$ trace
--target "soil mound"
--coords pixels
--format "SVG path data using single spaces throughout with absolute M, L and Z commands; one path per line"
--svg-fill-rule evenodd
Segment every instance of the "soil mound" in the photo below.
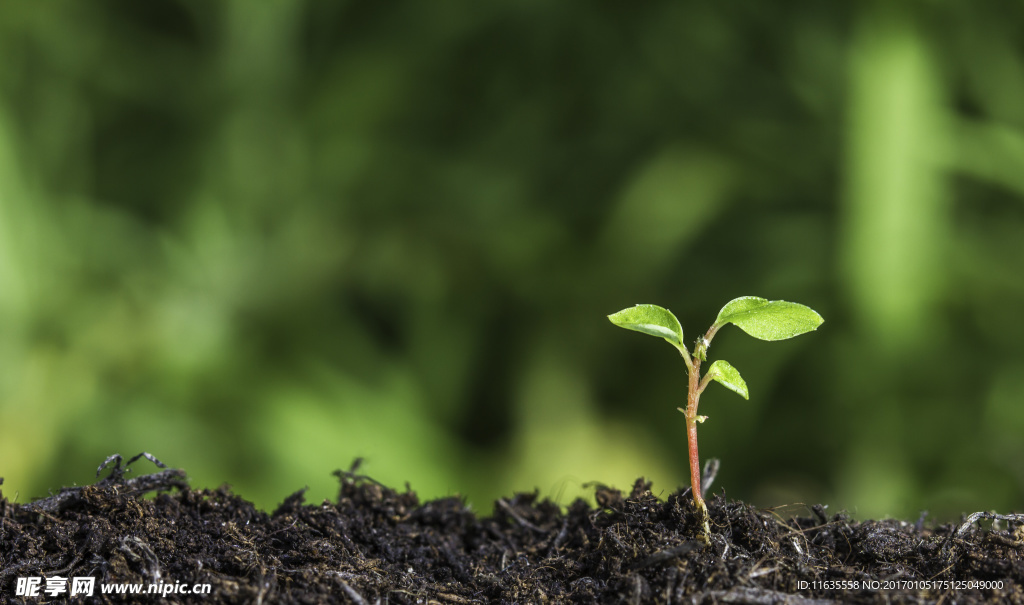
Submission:
M 352 469 L 335 473 L 341 483 L 337 501 L 306 505 L 302 490 L 291 495 L 270 515 L 226 489 L 190 490 L 182 471 L 171 469 L 126 480 L 119 458 L 111 475 L 91 486 L 66 489 L 54 496 L 25 505 L 8 502 L 0 493 L 0 603 L 40 603 L 69 599 L 72 578 L 96 578 L 91 597 L 82 591 L 73 599 L 91 603 L 148 602 L 159 597 L 101 592 L 101 586 L 157 586 L 171 602 L 194 603 L 721 603 L 809 605 L 831 603 L 1024 603 L 1024 532 L 1021 516 L 974 514 L 962 524 L 933 527 L 893 520 L 856 522 L 844 514 L 826 515 L 823 506 L 793 508 L 801 517 L 757 508 L 719 496 L 708 500 L 712 532 L 711 546 L 701 545 L 688 489 L 659 500 L 644 480 L 637 480 L 628 496 L 608 487 L 596 488 L 596 510 L 580 499 L 564 509 L 531 493 L 498 500 L 491 516 L 478 519 L 458 497 L 421 502 L 412 491 L 397 492 Z M 990 530 L 978 527 L 978 518 L 995 519 Z M 50 595 L 45 589 L 59 586 L 65 578 L 65 591 Z M 38 596 L 27 595 L 34 577 Z

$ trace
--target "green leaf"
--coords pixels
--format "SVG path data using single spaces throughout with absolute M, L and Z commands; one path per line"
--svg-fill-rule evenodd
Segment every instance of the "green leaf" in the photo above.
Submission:
M 677 318 L 667 309 L 652 304 L 641 304 L 623 310 L 608 316 L 609 320 L 617 326 L 628 329 L 663 338 L 670 343 L 679 347 L 683 347 L 683 330 Z
M 745 382 L 738 371 L 729 362 L 722 360 L 716 360 L 708 370 L 707 375 L 744 398 L 749 400 L 749 393 Z
M 748 296 L 735 299 L 723 306 L 714 325 L 721 326 L 727 323 L 733 323 L 750 335 L 763 340 L 774 341 L 787 339 L 814 330 L 823 323 L 823 319 L 817 312 L 803 305 L 785 301 L 770 301 L 757 297 Z

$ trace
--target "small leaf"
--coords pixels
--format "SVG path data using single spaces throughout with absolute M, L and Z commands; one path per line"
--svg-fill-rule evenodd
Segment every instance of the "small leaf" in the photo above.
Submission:
M 738 371 L 729 362 L 722 360 L 716 360 L 708 370 L 707 375 L 744 398 L 749 400 L 749 393 L 745 382 Z
M 818 313 L 803 305 L 780 300 L 772 301 L 757 297 L 748 296 L 735 299 L 723 306 L 714 325 L 721 326 L 727 323 L 733 323 L 750 335 L 763 340 L 774 341 L 787 339 L 814 330 L 824 322 L 823 318 Z
M 641 304 L 618 312 L 608 316 L 609 320 L 614 324 L 620 327 L 663 338 L 670 343 L 679 347 L 683 346 L 683 331 L 677 318 L 667 309 L 652 304 Z

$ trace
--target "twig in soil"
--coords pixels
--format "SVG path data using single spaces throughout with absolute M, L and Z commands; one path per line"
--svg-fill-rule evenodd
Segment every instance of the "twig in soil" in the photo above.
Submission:
M 340 579 L 337 579 L 337 581 L 348 596 L 358 605 L 368 605 L 365 599 L 356 591 L 347 584 L 347 583 Z
M 688 541 L 673 547 L 659 551 L 629 566 L 629 569 L 633 571 L 645 568 L 649 566 L 666 562 L 693 551 L 703 548 L 703 542 L 699 541 Z
M 957 539 L 966 533 L 978 519 L 990 519 L 994 521 L 1013 521 L 1024 522 L 1024 515 L 1020 514 L 1000 515 L 993 513 L 987 513 L 983 511 L 969 515 L 966 521 L 954 531 L 949 533 L 939 550 L 943 555 L 947 561 L 951 560 L 953 542 L 953 538 Z
M 720 466 L 720 459 L 712 458 L 707 460 L 704 466 L 701 482 L 702 493 L 708 493 L 718 473 Z
M 545 533 L 545 531 L 523 518 L 503 499 L 498 499 L 497 504 L 522 526 L 539 533 Z
M 152 491 L 165 490 L 174 487 L 182 489 L 187 487 L 187 477 L 184 471 L 177 469 L 170 469 L 122 481 L 119 485 L 118 492 L 123 495 L 134 496 Z M 26 504 L 22 507 L 28 511 L 42 513 L 49 513 L 67 509 L 81 501 L 81 494 L 84 489 L 96 487 L 105 487 L 108 483 L 113 483 L 109 477 L 92 486 L 82 486 L 62 489 L 58 494 Z
M 1024 522 L 1024 514 L 1013 514 L 1003 515 L 981 511 L 970 514 L 961 526 L 956 531 L 951 533 L 943 543 L 941 550 L 944 554 L 948 555 L 952 546 L 954 538 L 958 539 L 969 530 L 972 525 L 980 519 L 1009 521 Z
M 992 520 L 1015 521 L 1024 523 L 1024 514 L 1013 514 L 1003 515 L 981 511 L 971 514 L 963 524 L 958 529 L 955 533 L 956 537 L 959 537 L 969 529 L 971 525 L 981 518 Z
M 166 468 L 166 465 L 147 452 L 142 452 L 129 459 L 122 468 L 121 464 L 123 459 L 121 455 L 117 453 L 110 456 L 97 468 L 96 474 L 97 478 L 105 468 L 112 462 L 115 462 L 109 475 L 99 483 L 104 483 L 120 481 L 126 473 L 130 470 L 129 465 L 143 457 L 152 462 L 159 468 Z
M 559 532 L 554 539 L 548 551 L 548 557 L 553 554 L 564 544 L 568 537 L 568 517 L 566 517 Z
M 720 459 L 711 458 L 705 463 L 701 480 L 701 487 L 702 493 L 707 493 L 717 476 L 720 466 Z M 684 490 L 681 497 L 685 498 L 692 493 L 692 486 Z
M 361 480 L 370 482 L 383 488 L 387 488 L 387 486 L 369 476 L 357 474 L 357 472 L 364 460 L 362 457 L 357 457 L 350 466 L 349 471 L 335 470 L 332 475 L 349 484 L 353 484 L 357 481 Z

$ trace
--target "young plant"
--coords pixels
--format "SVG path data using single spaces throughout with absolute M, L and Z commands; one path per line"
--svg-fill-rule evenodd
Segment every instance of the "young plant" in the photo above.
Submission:
M 732 300 L 721 309 L 714 323 L 704 335 L 696 340 L 692 354 L 686 347 L 680 322 L 669 310 L 655 305 L 643 304 L 628 308 L 608 316 L 609 320 L 617 326 L 662 338 L 674 346 L 683 358 L 689 375 L 687 404 L 685 408 L 678 408 L 686 418 L 688 447 L 693 501 L 702 519 L 703 541 L 709 542 L 709 529 L 707 509 L 701 494 L 701 477 L 699 464 L 696 425 L 707 418 L 697 414 L 700 395 L 711 381 L 716 381 L 749 400 L 747 385 L 736 369 L 725 360 L 716 360 L 700 378 L 701 363 L 705 361 L 708 347 L 718 330 L 726 324 L 732 323 L 748 334 L 762 340 L 773 341 L 787 339 L 814 330 L 823 323 L 823 318 L 809 307 L 786 301 L 769 301 L 763 298 L 747 296 Z

